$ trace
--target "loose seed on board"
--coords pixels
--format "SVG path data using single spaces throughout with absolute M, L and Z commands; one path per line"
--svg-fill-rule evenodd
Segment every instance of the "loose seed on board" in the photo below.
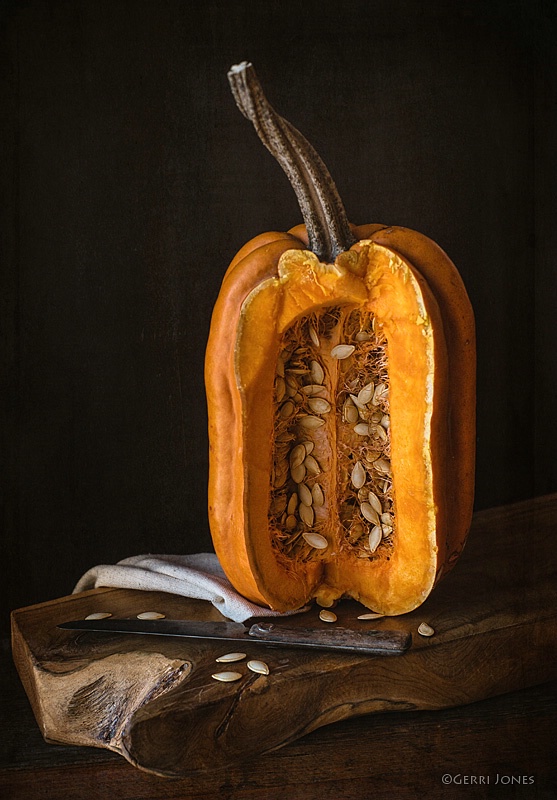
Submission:
M 372 620 L 376 619 L 383 618 L 385 615 L 377 613 L 364 613 L 366 614 L 359 615 L 356 619 L 363 620 Z
M 316 476 L 321 473 L 321 469 L 317 461 L 312 455 L 306 457 L 303 463 L 306 468 L 308 474 L 312 476 Z
M 321 550 L 328 548 L 328 543 L 327 539 L 323 536 L 319 534 L 310 532 L 305 532 L 301 535 L 307 543 L 312 547 L 316 549 Z
M 212 675 L 213 679 L 223 682 L 231 682 L 236 681 L 242 678 L 242 674 L 237 672 L 229 671 L 224 672 L 216 673 Z
M 302 503 L 299 507 L 298 511 L 301 521 L 309 527 L 312 527 L 314 523 L 314 512 L 312 507 Z
M 319 619 L 325 622 L 329 623 L 333 623 L 337 621 L 337 615 L 332 612 L 324 609 L 319 612 Z
M 339 344 L 332 348 L 331 353 L 331 357 L 335 359 L 342 360 L 347 358 L 353 354 L 355 350 L 355 345 Z
M 313 505 L 321 508 L 324 504 L 324 497 L 323 492 L 321 486 L 316 482 L 312 488 Z
M 366 474 L 365 470 L 360 461 L 357 461 L 352 469 L 351 478 L 352 485 L 357 489 L 361 489 L 364 485 L 366 481 Z
M 368 424 L 364 423 L 359 423 L 355 425 L 353 429 L 356 434 L 360 436 L 365 436 L 369 435 L 370 429 Z
M 313 415 L 304 415 L 299 420 L 299 424 L 304 428 L 308 430 L 312 430 L 320 427 L 325 424 L 325 420 L 322 419 Z
M 268 665 L 264 662 L 259 660 L 251 660 L 247 662 L 247 666 L 252 672 L 265 675 L 269 675 L 269 669 Z
M 221 663 L 227 663 L 240 661 L 246 658 L 246 654 L 238 652 L 231 652 L 233 653 L 228 653 L 221 656 L 215 659 L 216 662 Z
M 309 326 L 309 334 L 312 341 L 314 345 L 318 348 L 320 347 L 320 341 L 319 337 L 315 328 L 311 323 Z
M 137 616 L 138 619 L 147 620 L 152 620 L 161 619 L 165 618 L 165 615 L 159 612 L 151 611 L 148 611 L 139 613 Z
M 309 398 L 308 404 L 310 408 L 314 413 L 318 414 L 322 414 L 329 413 L 331 409 L 330 403 L 326 400 L 322 398 L 317 397 Z
M 433 628 L 428 624 L 422 621 L 418 628 L 418 632 L 421 636 L 428 637 L 433 636 L 435 632 Z
M 301 503 L 307 506 L 311 506 L 313 501 L 312 493 L 306 484 L 300 483 L 298 487 L 298 492 Z
M 94 612 L 85 617 L 85 620 L 99 620 L 111 617 L 113 613 L 107 612 Z
M 312 379 L 314 384 L 322 384 L 324 380 L 324 371 L 318 361 L 312 360 L 310 364 L 310 371 Z
M 369 547 L 370 552 L 374 553 L 380 543 L 382 539 L 382 530 L 380 526 L 374 526 L 370 532 L 368 541 Z

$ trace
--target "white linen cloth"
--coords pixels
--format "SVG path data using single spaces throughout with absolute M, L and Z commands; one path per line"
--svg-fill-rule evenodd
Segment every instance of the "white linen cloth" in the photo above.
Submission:
M 99 565 L 88 570 L 80 579 L 73 590 L 73 594 L 99 587 L 110 587 L 165 592 L 209 601 L 226 617 L 240 623 L 253 616 L 288 616 L 250 602 L 236 591 L 226 577 L 216 555 L 212 553 L 201 553 L 186 555 L 140 555 L 127 558 L 114 565 Z

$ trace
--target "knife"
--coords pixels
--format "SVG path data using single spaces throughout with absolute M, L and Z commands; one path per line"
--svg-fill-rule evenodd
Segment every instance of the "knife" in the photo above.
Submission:
M 105 618 L 98 620 L 75 620 L 59 624 L 58 629 L 129 634 L 144 634 L 228 641 L 239 643 L 246 642 L 352 653 L 363 655 L 400 655 L 408 649 L 413 639 L 410 633 L 394 630 L 370 630 L 358 631 L 340 627 L 325 630 L 307 628 L 289 627 L 273 622 L 256 622 L 248 627 L 242 623 L 167 619 L 150 620 Z

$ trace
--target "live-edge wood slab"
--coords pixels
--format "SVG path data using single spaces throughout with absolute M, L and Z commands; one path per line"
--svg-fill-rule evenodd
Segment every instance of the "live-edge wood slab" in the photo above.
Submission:
M 365 609 L 349 600 L 336 607 L 339 625 L 357 628 L 377 627 L 411 631 L 415 641 L 403 657 L 365 657 L 264 646 L 249 642 L 241 648 L 251 657 L 265 660 L 271 669 L 268 676 L 251 673 L 242 661 L 233 666 L 244 675 L 237 683 L 219 683 L 210 676 L 221 668 L 214 659 L 231 648 L 230 643 L 134 635 L 80 633 L 58 630 L 55 625 L 99 611 L 131 617 L 144 610 L 159 610 L 169 618 L 224 619 L 210 604 L 166 594 L 116 589 L 100 589 L 21 609 L 12 613 L 12 643 L 14 659 L 44 738 L 49 742 L 100 747 L 118 752 L 138 767 L 160 775 L 177 776 L 222 768 L 284 745 L 321 726 L 347 717 L 381 711 L 433 710 L 460 705 L 552 680 L 557 676 L 557 590 L 554 537 L 557 526 L 557 496 L 477 513 L 466 550 L 454 570 L 419 610 L 400 617 L 365 622 L 355 619 Z M 321 626 L 317 608 L 288 620 L 288 624 Z M 418 624 L 426 620 L 436 631 L 429 640 L 417 635 Z

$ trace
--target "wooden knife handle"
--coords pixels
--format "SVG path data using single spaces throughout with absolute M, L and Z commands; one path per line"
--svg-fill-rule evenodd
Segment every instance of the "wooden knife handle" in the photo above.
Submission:
M 411 633 L 394 630 L 380 630 L 358 631 L 337 627 L 327 630 L 299 628 L 289 628 L 283 625 L 272 622 L 259 622 L 252 625 L 249 630 L 249 636 L 269 643 L 290 646 L 314 647 L 318 649 L 334 650 L 344 652 L 373 655 L 398 655 L 404 653 L 410 646 L 412 639 Z

